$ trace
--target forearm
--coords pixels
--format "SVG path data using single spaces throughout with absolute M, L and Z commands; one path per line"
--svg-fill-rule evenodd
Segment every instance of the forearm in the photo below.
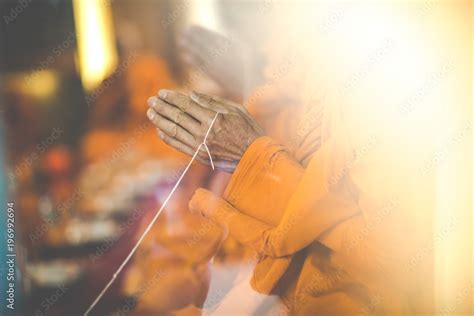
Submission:
M 224 195 L 224 199 L 228 201 L 231 205 L 248 216 L 274 227 L 260 232 L 260 243 L 262 252 L 275 257 L 285 256 L 297 252 L 322 236 L 325 232 L 360 212 L 357 205 L 343 181 L 340 185 L 329 188 L 334 150 L 333 144 L 330 139 L 314 154 L 312 160 L 305 169 L 284 152 L 283 147 L 276 145 L 270 138 L 258 138 L 258 143 L 252 145 L 244 156 Z

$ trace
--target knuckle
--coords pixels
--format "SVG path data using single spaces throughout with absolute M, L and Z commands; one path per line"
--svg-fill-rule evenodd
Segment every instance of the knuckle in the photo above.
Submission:
M 162 139 L 166 144 L 170 144 L 170 140 L 168 136 L 167 135 L 163 135 Z
M 154 115 L 154 116 L 151 120 L 154 125 L 156 126 L 160 125 L 160 120 L 159 120 L 157 115 Z
M 164 125 L 162 120 L 157 120 L 155 121 L 154 122 L 155 126 L 162 130 L 165 130 L 166 128 L 166 126 Z
M 179 112 L 173 109 L 173 110 L 170 111 L 170 116 L 172 120 L 172 121 L 177 123 L 179 118 Z
M 199 142 L 202 142 L 205 135 L 204 127 L 201 124 L 201 128 L 200 128 L 196 131 L 196 135 Z
M 152 107 L 157 111 L 161 111 L 163 107 L 163 102 L 160 100 L 156 100 L 158 101 L 154 103 Z
M 211 97 L 209 97 L 208 102 L 209 105 L 212 109 L 216 104 L 217 100 L 215 98 Z
M 192 146 L 194 149 L 195 150 L 198 148 L 199 144 L 198 140 L 195 138 L 193 138 L 193 141 Z
M 194 102 L 193 100 L 189 98 L 188 100 L 187 98 L 185 102 L 183 102 L 183 111 L 185 111 L 186 113 L 186 109 L 190 109 L 188 108 L 195 106 Z

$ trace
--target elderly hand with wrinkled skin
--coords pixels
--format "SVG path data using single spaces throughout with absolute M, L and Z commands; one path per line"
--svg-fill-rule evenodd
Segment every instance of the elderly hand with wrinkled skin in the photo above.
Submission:
M 250 144 L 257 138 L 263 135 L 263 131 L 249 114 L 245 108 L 240 105 L 218 98 L 199 93 L 193 92 L 188 96 L 171 90 L 160 90 L 158 95 L 151 97 L 148 101 L 149 108 L 147 114 L 150 121 L 157 127 L 160 137 L 167 144 L 188 155 L 193 156 L 197 148 L 203 141 L 211 123 L 217 112 L 220 112 L 207 138 L 206 144 L 210 151 L 214 164 L 217 169 L 232 173 Z M 203 146 L 195 159 L 204 164 L 210 165 L 209 158 Z

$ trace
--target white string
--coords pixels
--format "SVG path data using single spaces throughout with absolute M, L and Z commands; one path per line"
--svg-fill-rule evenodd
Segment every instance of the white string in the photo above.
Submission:
M 93 302 L 84 314 L 84 316 L 87 316 L 90 312 L 100 300 L 108 289 L 110 287 L 122 270 L 132 257 L 150 230 L 155 223 L 165 207 L 172 196 L 195 159 L 201 148 L 203 145 L 206 149 L 207 153 L 208 153 L 212 168 L 214 170 L 213 160 L 207 145 L 206 144 L 207 138 L 220 112 L 217 112 L 210 125 L 205 135 L 203 142 L 199 145 L 192 158 L 188 164 L 172 189 L 162 205 L 146 228 L 137 242 L 130 252 L 116 271 L 110 280 Z
M 208 154 L 211 164 L 211 166 L 213 170 L 215 169 L 214 166 L 212 157 L 208 147 L 206 143 L 208 135 L 209 135 L 210 131 L 216 120 L 219 114 L 219 112 L 217 112 L 215 116 L 212 121 L 211 120 L 210 126 L 206 133 L 203 141 L 199 147 L 198 146 L 198 151 L 199 151 L 201 146 L 204 146 Z

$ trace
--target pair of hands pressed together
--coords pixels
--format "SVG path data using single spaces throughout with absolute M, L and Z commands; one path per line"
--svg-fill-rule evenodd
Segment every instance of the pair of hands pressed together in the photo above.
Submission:
M 232 173 L 249 145 L 257 138 L 264 134 L 262 130 L 244 107 L 239 104 L 227 101 L 221 98 L 193 92 L 189 96 L 173 91 L 161 90 L 157 96 L 152 97 L 147 101 L 150 108 L 147 113 L 149 119 L 157 127 L 160 136 L 167 144 L 188 155 L 192 156 L 203 141 L 206 133 L 216 113 L 220 112 L 209 134 L 206 143 L 217 169 Z M 255 51 L 251 51 L 243 42 L 232 40 L 209 30 L 197 26 L 193 26 L 185 31 L 181 37 L 179 43 L 186 61 L 192 66 L 205 70 L 210 78 L 220 85 L 224 93 L 234 100 L 241 100 L 247 75 L 242 72 L 247 63 L 247 68 L 255 70 L 255 74 L 248 76 L 257 84 L 261 75 L 261 63 Z M 196 159 L 202 163 L 209 165 L 210 161 L 205 149 L 202 147 Z
M 217 112 L 220 112 L 208 136 L 206 142 L 212 156 L 214 164 L 217 169 L 232 173 L 249 145 L 257 138 L 263 135 L 263 131 L 249 114 L 246 109 L 239 105 L 219 98 L 193 92 L 188 96 L 171 90 L 160 90 L 157 96 L 151 97 L 148 101 L 149 108 L 147 114 L 150 121 L 157 127 L 160 137 L 165 143 L 186 154 L 192 156 L 203 141 L 206 133 Z M 196 158 L 202 164 L 210 165 L 210 161 L 205 150 L 202 146 Z

